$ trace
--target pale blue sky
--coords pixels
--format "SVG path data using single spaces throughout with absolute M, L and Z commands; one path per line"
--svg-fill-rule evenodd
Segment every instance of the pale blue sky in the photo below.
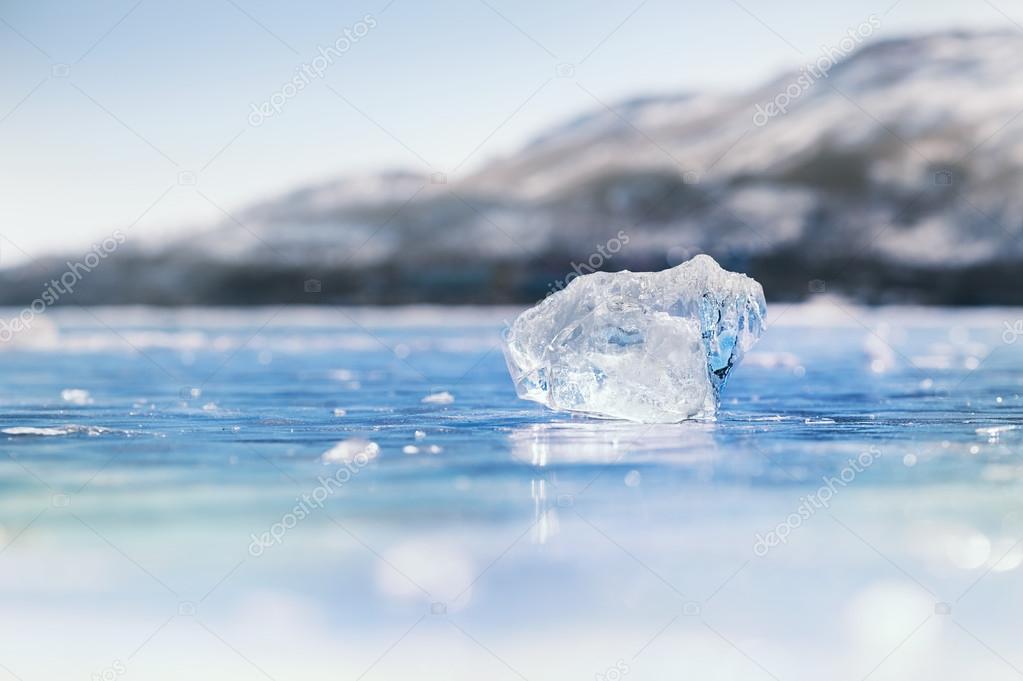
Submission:
M 1001 9 L 1023 25 L 1023 11 L 1004 0 L 919 0 L 809 3 L 794 0 L 646 1 L 393 0 L 274 2 L 267 0 L 96 0 L 89 2 L 0 0 L 0 235 L 0 263 L 55 248 L 72 249 L 136 222 L 132 237 L 174 234 L 219 218 L 217 205 L 230 211 L 303 183 L 388 167 L 460 174 L 513 149 L 546 127 L 596 106 L 571 78 L 554 78 L 559 63 L 577 64 L 573 78 L 606 102 L 641 94 L 701 89 L 738 89 L 801 64 L 874 13 L 883 19 L 874 39 L 939 28 L 1013 26 Z M 252 104 L 268 100 L 306 63 L 369 13 L 377 25 L 258 128 L 248 123 Z M 178 186 L 181 172 L 197 174 L 197 186 Z

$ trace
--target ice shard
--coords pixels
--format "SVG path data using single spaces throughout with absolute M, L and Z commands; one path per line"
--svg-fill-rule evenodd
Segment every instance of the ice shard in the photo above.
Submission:
M 545 404 L 552 409 L 650 423 L 661 423 L 714 417 L 727 377 L 765 328 L 766 305 L 761 284 L 743 274 L 725 271 L 709 256 L 699 255 L 676 267 L 658 272 L 597 272 L 575 278 L 569 285 L 518 316 L 505 333 L 505 357 L 519 397 Z

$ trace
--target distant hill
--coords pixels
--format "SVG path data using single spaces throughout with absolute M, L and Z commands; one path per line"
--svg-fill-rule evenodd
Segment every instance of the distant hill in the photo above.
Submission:
M 73 299 L 79 303 L 231 304 L 294 302 L 396 303 L 401 302 L 531 302 L 541 297 L 622 230 L 629 243 L 598 264 L 604 269 L 660 269 L 702 251 L 761 280 L 770 299 L 798 299 L 821 287 L 872 302 L 903 300 L 947 304 L 1023 303 L 1023 190 L 1023 34 L 1016 32 L 946 32 L 867 44 L 799 94 L 784 115 L 753 117 L 802 75 L 793 71 L 748 92 L 649 97 L 603 107 L 547 132 L 513 155 L 490 163 L 471 176 L 450 184 L 410 173 L 391 173 L 326 182 L 255 204 L 234 214 L 245 228 L 230 220 L 156 250 L 125 246 L 80 284 Z M 63 259 L 49 259 L 0 273 L 0 303 L 23 304 L 39 295 L 39 282 L 64 270 Z

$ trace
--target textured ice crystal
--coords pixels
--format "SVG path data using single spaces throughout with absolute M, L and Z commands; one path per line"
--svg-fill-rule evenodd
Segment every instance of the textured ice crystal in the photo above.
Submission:
M 542 403 L 553 409 L 650 423 L 714 417 L 720 394 L 730 372 L 763 331 L 766 306 L 761 285 L 746 275 L 724 271 L 710 256 L 700 255 L 676 267 L 659 272 L 594 273 L 575 278 L 568 286 L 517 317 L 505 335 L 505 357 L 519 397 Z

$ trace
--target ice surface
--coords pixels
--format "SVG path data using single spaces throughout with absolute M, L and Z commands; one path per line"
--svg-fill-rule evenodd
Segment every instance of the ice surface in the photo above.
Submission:
M 442 391 L 443 392 L 434 393 L 426 396 L 421 399 L 421 402 L 425 404 L 437 404 L 444 405 L 454 403 L 454 397 L 450 392 Z
M 576 278 L 568 286 L 520 315 L 513 323 L 505 336 L 505 357 L 519 397 L 542 403 L 553 409 L 642 422 L 676 422 L 693 418 L 710 418 L 716 414 L 720 391 L 744 352 L 751 348 L 763 330 L 766 306 L 761 285 L 745 275 L 724 271 L 710 256 L 700 255 L 676 267 L 659 272 L 594 273 Z

